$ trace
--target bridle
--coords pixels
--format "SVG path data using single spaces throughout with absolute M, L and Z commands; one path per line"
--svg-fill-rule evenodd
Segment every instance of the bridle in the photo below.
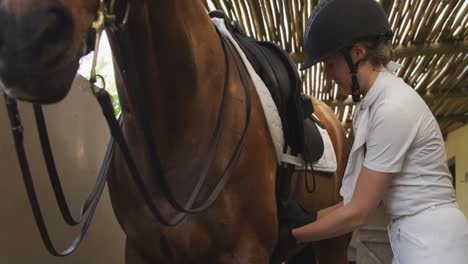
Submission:
M 229 180 L 239 160 L 249 126 L 251 113 L 251 98 L 247 72 L 232 43 L 218 32 L 221 39 L 226 64 L 226 68 L 223 92 L 216 125 L 212 137 L 206 161 L 203 165 L 201 173 L 193 191 L 184 205 L 178 202 L 171 190 L 162 165 L 157 146 L 152 137 L 153 134 L 149 125 L 148 118 L 144 113 L 141 102 L 143 97 L 139 78 L 135 68 L 136 65 L 128 35 L 127 23 L 130 13 L 130 2 L 126 1 L 126 9 L 121 20 L 116 17 L 115 8 L 116 0 L 99 0 L 99 7 L 96 20 L 92 24 L 92 28 L 95 34 L 94 53 L 90 81 L 90 88 L 100 105 L 112 135 L 97 181 L 81 210 L 79 220 L 74 220 L 67 205 L 56 169 L 48 137 L 42 110 L 40 105 L 34 105 L 34 109 L 42 148 L 52 186 L 63 218 L 68 225 L 75 226 L 82 222 L 84 214 L 89 211 L 82 228 L 79 234 L 69 248 L 62 252 L 56 250 L 48 234 L 35 191 L 23 144 L 23 130 L 15 99 L 5 96 L 6 102 L 18 157 L 25 185 L 32 210 L 42 239 L 49 253 L 55 256 L 67 256 L 75 250 L 85 236 L 104 188 L 110 161 L 117 143 L 126 162 L 132 178 L 153 216 L 162 224 L 168 226 L 174 226 L 178 224 L 189 214 L 199 213 L 209 208 L 215 201 Z M 104 79 L 96 73 L 96 64 L 100 38 L 104 30 L 111 34 L 117 42 L 118 53 L 114 55 L 118 65 L 126 68 L 120 70 L 125 83 L 128 87 L 132 87 L 133 95 L 136 101 L 138 119 L 143 130 L 145 142 L 150 156 L 152 170 L 165 198 L 177 213 L 172 219 L 166 219 L 159 208 L 155 204 L 143 182 L 120 127 L 119 121 L 115 119 L 110 94 L 103 88 L 99 88 L 94 85 L 99 78 L 105 87 Z M 206 180 L 210 168 L 214 160 L 223 122 L 223 118 L 230 77 L 230 64 L 226 47 L 228 47 L 237 67 L 244 88 L 246 99 L 245 111 L 246 115 L 244 128 L 234 152 L 220 179 L 206 200 L 197 207 L 193 206 L 197 199 Z

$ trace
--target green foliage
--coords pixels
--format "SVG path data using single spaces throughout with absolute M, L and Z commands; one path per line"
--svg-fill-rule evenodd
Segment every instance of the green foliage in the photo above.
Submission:
M 113 68 L 112 59 L 107 56 L 99 56 L 96 66 L 96 72 L 104 78 L 105 84 L 97 83 L 95 84 L 99 86 L 104 85 L 106 89 L 112 97 L 114 111 L 115 117 L 119 116 L 121 112 L 121 108 L 117 92 L 116 85 Z
M 117 118 L 121 113 L 121 107 L 120 102 L 118 96 L 118 94 L 116 93 L 112 95 L 112 100 L 114 112 L 114 114 Z
M 112 62 L 106 57 L 100 57 L 102 58 L 98 60 L 98 62 L 96 66 L 96 70 L 104 79 L 106 83 L 105 82 L 105 87 L 106 89 L 112 97 L 114 111 L 115 117 L 119 116 L 121 112 L 121 108 L 118 95 L 117 93 L 115 79 L 112 64 Z
M 107 90 L 112 97 L 114 110 L 115 115 L 117 116 L 121 113 L 121 109 L 117 92 L 113 66 L 112 55 L 111 50 L 106 37 L 104 35 L 100 45 L 100 47 L 96 65 L 96 73 L 104 78 L 104 83 L 99 77 L 96 85 Z M 92 65 L 92 60 L 94 55 L 92 52 L 82 59 L 80 68 L 79 73 L 87 79 L 90 80 L 90 73 Z

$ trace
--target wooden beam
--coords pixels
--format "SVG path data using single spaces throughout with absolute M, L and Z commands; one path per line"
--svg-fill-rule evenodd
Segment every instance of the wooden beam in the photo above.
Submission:
M 468 114 L 463 114 L 465 115 L 459 115 L 441 116 L 436 116 L 436 118 L 439 123 L 443 122 L 456 123 L 454 122 L 468 123 Z
M 401 46 L 395 47 L 395 57 L 398 58 L 410 57 L 423 56 L 428 56 L 438 54 L 455 54 L 463 52 L 468 53 L 468 40 L 459 41 L 448 43 L 438 43 L 426 45 L 419 45 Z M 303 63 L 305 60 L 305 55 L 302 51 L 300 52 L 293 52 L 289 54 L 293 60 L 297 63 Z
M 289 54 L 291 58 L 296 64 L 303 63 L 305 62 L 305 55 L 303 51 L 296 51 L 298 52 L 293 52 L 289 53 Z
M 429 56 L 437 54 L 445 54 L 450 55 L 460 53 L 462 52 L 467 53 L 468 51 L 468 40 L 455 42 L 447 43 L 439 43 L 427 45 L 420 45 L 400 46 L 395 48 L 395 57 L 398 58 L 410 57 L 423 56 Z

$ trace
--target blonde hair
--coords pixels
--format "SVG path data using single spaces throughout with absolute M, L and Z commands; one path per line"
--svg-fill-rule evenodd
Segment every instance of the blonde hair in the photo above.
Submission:
M 376 40 L 365 40 L 361 41 L 367 49 L 367 54 L 365 59 L 369 60 L 372 66 L 377 67 L 384 66 L 392 60 L 394 60 L 394 51 L 392 45 L 387 39 L 380 38 Z

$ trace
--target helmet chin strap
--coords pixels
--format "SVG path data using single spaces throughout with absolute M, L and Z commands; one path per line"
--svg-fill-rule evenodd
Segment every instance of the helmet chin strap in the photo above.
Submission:
M 357 77 L 357 72 L 359 63 L 364 59 L 359 60 L 355 63 L 353 63 L 350 55 L 350 51 L 351 47 L 343 52 L 344 57 L 348 65 L 352 79 L 352 98 L 354 102 L 359 102 L 361 99 L 361 93 L 359 83 Z

